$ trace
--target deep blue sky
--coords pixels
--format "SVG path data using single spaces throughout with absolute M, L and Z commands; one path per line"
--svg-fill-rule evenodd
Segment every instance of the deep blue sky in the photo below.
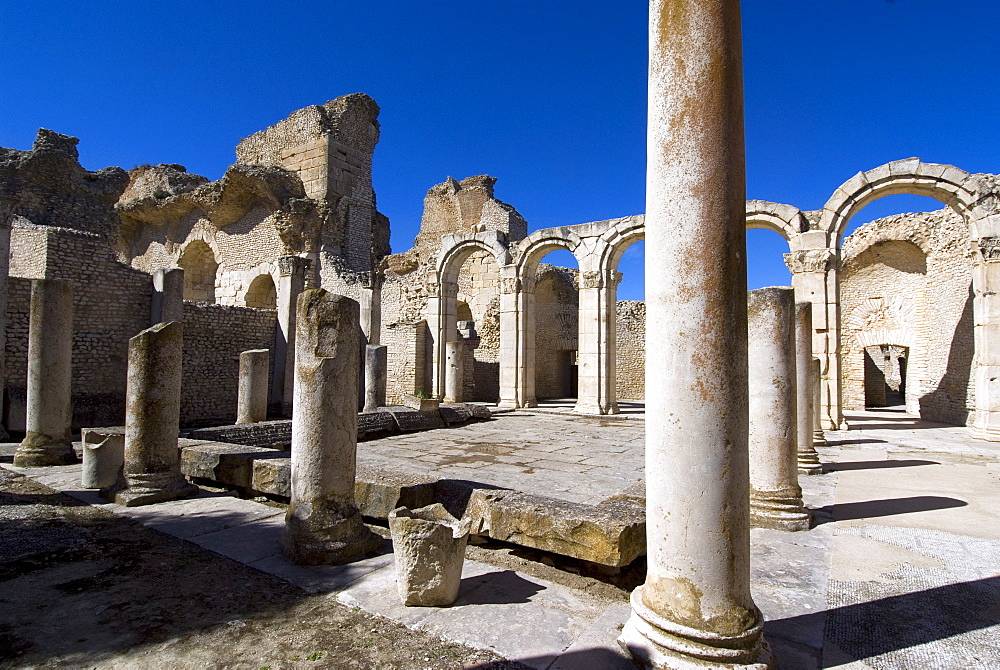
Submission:
M 263 2 L 217 0 L 153 3 L 0 1 L 0 146 L 27 149 L 39 126 L 80 137 L 81 162 L 90 169 L 171 161 L 215 180 L 233 160 L 238 140 L 287 116 L 292 110 L 360 90 L 372 95 L 381 106 L 382 138 L 375 155 L 375 183 L 379 209 L 391 218 L 393 251 L 407 250 L 417 232 L 425 190 L 450 175 L 459 178 L 486 172 L 498 178 L 496 196 L 518 208 L 533 229 L 640 213 L 644 206 L 647 3 L 634 0 L 605 1 L 565 0 L 463 4 L 398 0 Z M 747 0 L 743 3 L 749 196 L 818 209 L 838 185 L 858 171 L 909 155 L 954 164 L 972 172 L 1000 172 L 1000 134 L 996 115 L 1000 72 L 1000 9 L 994 0 Z M 780 257 L 787 245 L 774 233 L 750 231 L 750 287 L 789 282 Z M 872 204 L 857 219 L 938 207 L 933 201 L 899 196 Z M 621 298 L 641 297 L 642 245 L 635 245 L 623 261 Z

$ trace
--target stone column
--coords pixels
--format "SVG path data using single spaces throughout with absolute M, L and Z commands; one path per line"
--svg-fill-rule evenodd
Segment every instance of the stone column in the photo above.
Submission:
M 367 345 L 365 349 L 365 394 L 363 411 L 368 412 L 376 411 L 378 408 L 386 406 L 387 378 L 387 347 L 379 345 Z
M 457 327 L 457 304 L 458 284 L 456 275 L 455 279 L 442 278 L 438 284 L 437 311 L 436 324 L 428 323 L 433 339 L 433 384 L 432 397 L 442 399 L 445 394 L 447 359 L 447 343 L 455 341 L 458 336 Z
M 30 309 L 28 356 L 26 436 L 15 453 L 14 466 L 33 467 L 68 464 L 77 462 L 71 441 L 71 400 L 73 329 L 73 287 L 70 281 L 59 279 L 40 279 L 32 281 Z
M 12 206 L 0 200 L 0 380 L 4 380 L 0 384 L 0 416 L 3 416 L 2 391 L 6 378 L 6 368 L 5 364 L 8 288 L 11 224 L 12 220 Z M 0 441 L 7 441 L 9 436 L 4 426 L 0 426 Z
M 798 467 L 800 473 L 809 475 L 822 473 L 822 467 L 817 453 L 814 447 L 814 426 L 817 414 L 814 405 L 814 395 L 818 384 L 813 381 L 814 370 L 812 352 L 812 302 L 803 302 L 795 303 L 795 346 L 796 400 Z
M 346 563 L 379 549 L 384 541 L 364 525 L 354 497 L 357 442 L 357 411 L 360 325 L 358 303 L 346 297 L 329 293 L 322 289 L 311 289 L 300 294 L 297 305 L 295 388 L 292 423 L 291 468 L 291 500 L 285 518 L 285 529 L 281 542 L 283 554 L 292 562 L 309 565 Z
M 237 424 L 250 424 L 266 420 L 269 394 L 268 376 L 269 372 L 269 350 L 265 349 L 244 351 L 240 354 L 239 367 Z
M 516 265 L 501 266 L 500 323 L 500 407 L 507 408 L 532 407 L 537 405 L 535 393 L 535 277 L 518 277 Z
M 978 244 L 980 254 L 973 267 L 973 291 L 975 363 L 972 373 L 975 386 L 975 396 L 976 406 L 969 423 L 971 434 L 978 438 L 993 441 L 1000 441 L 1000 216 L 993 216 L 977 223 L 974 234 L 979 233 Z
M 584 414 L 618 414 L 618 410 L 615 380 L 615 314 L 617 278 L 605 270 L 582 270 L 580 274 L 578 332 L 578 398 L 574 411 Z
M 155 270 L 152 281 L 153 287 L 151 306 L 151 324 L 184 320 L 183 309 L 184 269 L 177 267 Z
M 464 368 L 464 359 L 465 341 L 454 341 L 446 343 L 446 373 L 444 402 L 459 403 L 463 401 Z
M 795 309 L 793 288 L 769 287 L 748 292 L 749 363 L 749 411 L 750 497 L 751 523 L 756 526 L 792 531 L 809 529 L 810 514 L 804 507 L 797 479 L 797 444 L 795 344 Z
M 275 338 L 274 353 L 275 358 L 272 375 L 271 396 L 271 403 L 276 406 L 282 416 L 290 416 L 293 393 L 295 343 L 295 314 L 297 298 L 304 289 L 308 273 L 312 265 L 311 259 L 294 256 L 285 256 L 278 259 L 279 280 L 277 287 L 277 307 L 278 325 Z
M 103 495 L 124 506 L 141 506 L 196 495 L 199 489 L 186 481 L 180 470 L 180 458 L 178 445 L 182 367 L 183 327 L 181 322 L 159 323 L 141 332 L 129 340 L 126 403 L 124 483 L 101 491 Z
M 814 420 L 813 429 L 813 447 L 826 446 L 827 444 L 822 426 L 821 409 L 821 377 L 820 373 L 822 364 L 819 359 L 813 358 L 811 362 L 811 370 L 812 372 L 810 380 L 813 396 L 813 416 Z
M 647 573 L 645 583 L 632 593 L 632 613 L 618 641 L 645 664 L 657 668 L 766 668 L 771 661 L 761 635 L 763 619 L 750 594 L 745 226 L 745 189 L 740 9 L 738 0 L 650 0 L 650 47 L 646 225 L 646 300 L 646 465 Z

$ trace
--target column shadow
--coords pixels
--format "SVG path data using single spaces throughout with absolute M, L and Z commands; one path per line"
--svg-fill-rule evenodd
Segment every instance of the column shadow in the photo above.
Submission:
M 939 496 L 915 496 L 911 497 L 868 501 L 852 503 L 840 503 L 821 507 L 813 510 L 813 527 L 834 521 L 842 521 L 890 516 L 912 513 L 962 507 L 967 506 L 966 502 L 958 499 Z
M 898 460 L 862 461 L 830 463 L 823 464 L 823 473 L 875 469 L 907 467 L 911 467 L 927 465 L 936 465 L 940 464 L 939 462 L 917 459 L 900 459 Z

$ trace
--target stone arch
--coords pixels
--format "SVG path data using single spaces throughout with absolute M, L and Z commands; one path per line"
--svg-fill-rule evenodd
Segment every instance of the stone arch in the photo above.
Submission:
M 187 243 L 182 249 L 178 259 L 178 264 L 184 271 L 184 287 L 183 298 L 186 300 L 212 303 L 216 302 L 216 283 L 219 266 L 216 255 L 209 243 L 202 239 L 194 239 Z
M 780 235 L 790 244 L 791 250 L 795 250 L 798 234 L 808 231 L 808 221 L 802 212 L 796 207 L 789 205 L 758 200 L 751 200 L 746 202 L 746 229 L 764 229 L 773 231 Z
M 513 260 L 518 278 L 530 281 L 534 279 L 538 264 L 550 252 L 561 249 L 568 251 L 573 254 L 576 259 L 579 268 L 583 268 L 584 260 L 578 256 L 582 243 L 581 237 L 574 231 L 567 227 L 558 227 L 536 231 L 520 242 L 514 250 Z
M 263 273 L 254 278 L 247 289 L 244 296 L 244 304 L 249 307 L 268 309 L 276 309 L 277 305 L 277 291 L 275 283 L 271 275 L 267 273 Z
M 598 243 L 599 267 L 602 272 L 608 274 L 615 271 L 622 256 L 629 246 L 636 242 L 643 240 L 645 236 L 644 215 L 637 215 L 612 221 L 606 230 L 600 235 Z
M 909 158 L 888 163 L 854 176 L 836 189 L 821 211 L 818 228 L 826 234 L 829 248 L 839 247 L 848 224 L 852 217 L 871 202 L 890 195 L 901 194 L 921 195 L 933 198 L 952 208 L 971 225 L 979 218 L 981 209 L 986 210 L 984 201 L 993 196 L 985 190 L 978 177 L 952 165 L 925 163 L 918 158 Z
M 471 235 L 462 236 L 451 234 L 442 237 L 441 251 L 439 255 L 436 270 L 437 278 L 439 282 L 455 281 L 462 265 L 469 256 L 478 251 L 483 251 L 493 256 L 498 266 L 508 265 L 510 260 L 510 253 L 504 235 L 496 231 L 485 231 Z

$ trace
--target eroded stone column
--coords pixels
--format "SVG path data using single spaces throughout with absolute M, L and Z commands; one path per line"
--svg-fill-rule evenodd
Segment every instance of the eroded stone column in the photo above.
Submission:
M 59 279 L 39 279 L 32 281 L 29 324 L 26 435 L 14 455 L 14 465 L 20 467 L 33 467 L 68 464 L 77 462 L 71 441 L 71 396 L 73 328 L 73 287 L 70 281 Z
M 12 217 L 12 206 L 0 199 L 0 380 L 6 380 L 6 337 L 9 269 L 10 243 L 10 237 Z M 0 425 L 0 441 L 7 441 L 9 436 L 4 426 Z M 3 415 L 2 399 L 0 401 L 0 416 Z
M 749 402 L 750 512 L 752 525 L 790 531 L 809 529 L 810 514 L 804 507 L 797 479 L 797 442 L 795 344 L 795 309 L 793 288 L 769 287 L 748 292 L 749 365 Z
M 814 404 L 814 396 L 819 382 L 813 380 L 814 370 L 812 352 L 812 302 L 795 302 L 795 362 L 796 380 L 797 456 L 799 473 L 808 475 L 822 473 L 822 467 L 817 453 L 814 447 L 814 426 L 817 414 Z
M 151 324 L 159 323 L 184 320 L 183 312 L 184 271 L 181 267 L 157 269 L 153 275 L 153 291 L 151 305 Z
M 811 367 L 812 373 L 810 381 L 813 392 L 813 415 L 814 419 L 813 432 L 813 447 L 826 446 L 827 443 L 822 425 L 822 409 L 821 405 L 822 393 L 822 383 L 821 374 L 822 362 L 818 359 L 814 358 L 811 362 Z
M 124 506 L 139 506 L 196 495 L 199 489 L 187 481 L 181 473 L 178 443 L 182 370 L 183 325 L 180 321 L 157 324 L 129 339 L 126 402 L 124 483 L 101 491 L 103 495 Z
M 365 351 L 365 387 L 364 412 L 370 412 L 386 405 L 387 379 L 387 347 L 380 345 L 367 345 Z
M 444 402 L 459 403 L 463 401 L 464 370 L 464 363 L 465 341 L 452 341 L 446 343 L 446 373 Z
M 273 375 L 271 389 L 271 403 L 275 405 L 282 416 L 290 416 L 293 397 L 294 363 L 295 347 L 294 343 L 296 326 L 295 321 L 297 298 L 304 289 L 307 277 L 312 265 L 311 259 L 295 256 L 285 256 L 278 259 L 279 278 L 277 288 L 277 307 L 278 325 L 275 338 Z
M 651 0 L 646 226 L 646 400 L 646 502 L 648 570 L 645 583 L 631 594 L 632 614 L 618 641 L 645 664 L 658 668 L 767 668 L 770 656 L 761 636 L 762 618 L 750 594 L 745 229 L 745 190 L 740 12 L 738 0 Z
M 244 351 L 240 354 L 239 367 L 237 424 L 247 424 L 259 422 L 266 420 L 269 395 L 269 357 L 270 351 L 266 349 Z
M 284 555 L 294 563 L 310 565 L 346 563 L 381 548 L 383 540 L 364 525 L 354 497 L 357 442 L 357 410 L 360 330 L 358 302 L 320 289 L 311 289 L 300 294 L 297 305 L 295 388 L 292 422 L 291 469 L 291 500 L 285 518 L 285 528 L 281 544 Z

